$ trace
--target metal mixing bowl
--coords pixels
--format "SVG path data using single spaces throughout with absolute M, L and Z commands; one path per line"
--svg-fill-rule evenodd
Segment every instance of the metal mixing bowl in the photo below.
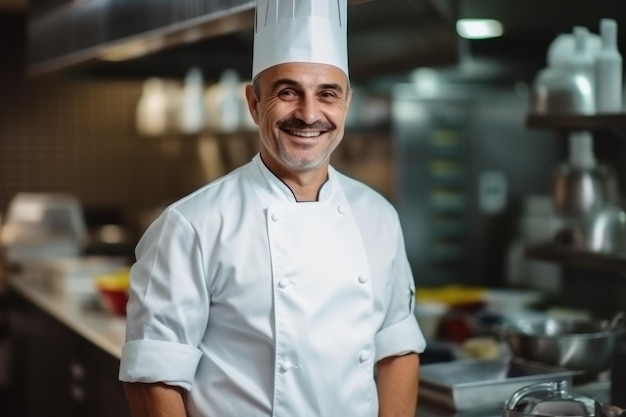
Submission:
M 500 327 L 502 335 L 510 348 L 513 355 L 524 359 L 584 372 L 588 376 L 593 376 L 609 368 L 612 356 L 618 344 L 619 338 L 624 334 L 623 321 L 623 316 L 620 312 L 612 321 L 598 320 L 572 320 L 549 318 L 524 318 L 505 323 Z

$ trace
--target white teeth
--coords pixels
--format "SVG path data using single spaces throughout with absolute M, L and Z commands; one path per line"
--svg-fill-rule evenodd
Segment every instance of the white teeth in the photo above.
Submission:
M 316 137 L 321 135 L 321 132 L 317 131 L 289 131 L 290 134 L 294 136 L 305 137 L 305 138 Z

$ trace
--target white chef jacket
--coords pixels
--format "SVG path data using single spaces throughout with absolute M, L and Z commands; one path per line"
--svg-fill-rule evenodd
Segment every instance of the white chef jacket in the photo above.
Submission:
M 374 373 L 375 362 L 388 356 L 423 351 L 426 343 L 413 314 L 414 282 L 407 259 L 398 215 L 389 202 L 370 188 L 329 168 L 328 179 L 321 189 L 318 202 L 297 203 L 291 190 L 268 170 L 257 153 L 251 162 L 169 206 L 144 234 L 136 249 L 137 261 L 132 267 L 130 297 L 127 310 L 127 332 L 119 374 L 120 380 L 131 382 L 162 382 L 189 390 L 187 413 L 193 417 L 280 417 L 377 416 L 378 404 Z

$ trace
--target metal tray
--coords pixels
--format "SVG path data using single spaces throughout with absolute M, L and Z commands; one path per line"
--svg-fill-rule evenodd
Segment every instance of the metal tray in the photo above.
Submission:
M 420 381 L 419 394 L 421 400 L 436 403 L 452 410 L 459 411 L 500 406 L 516 391 L 525 386 L 537 383 L 556 380 L 566 380 L 571 384 L 574 376 L 581 374 L 581 372 L 528 361 L 514 357 L 505 359 L 489 360 L 466 359 L 449 362 L 422 365 L 420 369 Z

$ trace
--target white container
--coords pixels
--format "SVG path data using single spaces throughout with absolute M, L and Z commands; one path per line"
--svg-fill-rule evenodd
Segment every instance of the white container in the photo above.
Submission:
M 197 134 L 202 132 L 205 127 L 205 119 L 206 113 L 204 99 L 204 82 L 203 75 L 200 69 L 196 67 L 192 67 L 187 71 L 183 88 L 181 100 L 181 110 L 179 116 L 179 127 L 182 132 L 188 134 Z
M 602 47 L 596 58 L 595 68 L 596 92 L 596 111 L 599 113 L 621 112 L 622 108 L 623 77 L 622 58 L 617 46 L 617 22 L 612 19 L 602 19 L 600 22 L 600 34 L 602 38 Z
M 551 43 L 547 52 L 547 58 L 548 68 L 564 68 L 568 67 L 572 55 L 576 47 L 576 31 L 580 31 L 585 39 L 585 55 L 594 61 L 602 46 L 602 41 L 599 35 L 589 32 L 587 28 L 583 27 L 574 27 L 573 33 L 564 33 L 557 36 Z
M 423 335 L 428 342 L 436 339 L 437 334 L 441 320 L 448 311 L 449 309 L 447 305 L 443 303 L 432 301 L 417 301 L 415 308 L 415 315 Z

